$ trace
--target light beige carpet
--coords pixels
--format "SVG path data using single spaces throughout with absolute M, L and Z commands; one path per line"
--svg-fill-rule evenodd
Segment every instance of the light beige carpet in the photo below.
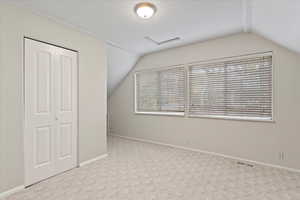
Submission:
M 260 166 L 251 167 L 238 165 L 236 161 L 210 155 L 176 149 L 157 145 L 126 140 L 115 137 L 110 137 L 108 147 L 108 157 L 104 159 L 44 181 L 10 197 L 6 200 L 300 200 L 300 174 L 272 168 Z

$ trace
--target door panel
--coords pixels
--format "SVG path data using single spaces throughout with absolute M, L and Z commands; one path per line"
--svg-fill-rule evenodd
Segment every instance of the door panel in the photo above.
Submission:
M 51 109 L 50 107 L 51 101 L 50 99 L 51 95 L 51 70 L 52 72 L 51 54 L 48 52 L 42 51 L 36 53 L 36 74 L 36 99 L 37 110 L 36 112 L 40 114 L 45 113 L 49 113 Z
M 24 133 L 25 185 L 27 186 L 44 179 L 72 168 L 76 167 L 77 163 L 77 56 L 76 52 L 71 51 L 25 38 L 25 91 L 25 129 Z
M 69 157 L 71 157 L 72 153 L 72 123 L 67 123 L 65 124 L 61 124 L 60 127 L 59 131 L 60 141 L 59 139 L 60 145 L 60 153 L 58 158 L 61 160 L 61 159 L 65 159 Z
M 60 88 L 61 96 L 61 111 L 72 111 L 72 68 L 72 60 L 70 57 L 64 56 L 59 57 L 61 58 L 60 62 L 61 62 L 60 68 L 61 82 Z
M 57 160 L 56 171 L 63 171 L 67 170 L 69 165 L 76 165 L 77 145 L 77 138 L 75 137 L 77 130 L 77 77 L 77 60 L 76 53 L 66 50 L 60 50 L 59 54 L 57 57 L 56 84 L 57 91 L 56 106 L 56 114 L 58 119 L 57 124 L 58 129 L 57 146 Z
M 34 137 L 34 151 L 36 156 L 35 157 L 35 163 L 34 167 L 37 168 L 45 166 L 43 165 L 48 165 L 51 161 L 51 138 L 53 133 L 52 132 L 51 127 L 47 126 L 43 127 L 37 127 L 36 130 Z
M 52 48 L 46 45 L 29 40 L 26 40 L 25 47 L 25 124 L 24 138 L 25 178 L 25 184 L 29 185 L 53 175 L 54 163 L 54 148 L 52 147 L 55 137 L 53 132 L 55 128 L 54 117 L 55 111 L 52 106 L 54 102 L 54 67 L 55 59 Z

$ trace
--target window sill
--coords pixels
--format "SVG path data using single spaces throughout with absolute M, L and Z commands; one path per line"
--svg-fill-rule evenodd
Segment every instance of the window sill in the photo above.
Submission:
M 211 119 L 228 120 L 245 121 L 256 122 L 260 122 L 275 123 L 275 121 L 274 119 L 260 118 L 256 117 L 258 118 L 252 117 L 241 117 L 225 116 L 218 116 L 202 115 L 197 115 L 192 114 L 188 115 L 188 117 L 193 118 L 202 118 Z
M 140 115 L 152 115 L 167 116 L 185 116 L 185 113 L 183 112 L 135 112 L 135 114 Z

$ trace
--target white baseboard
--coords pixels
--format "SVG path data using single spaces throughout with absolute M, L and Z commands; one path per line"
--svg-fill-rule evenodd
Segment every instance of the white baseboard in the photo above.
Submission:
M 109 154 L 104 154 L 102 155 L 97 157 L 86 161 L 80 163 L 79 166 L 81 167 L 92 163 L 99 160 L 107 157 L 108 155 Z
M 23 185 L 16 187 L 7 191 L 0 193 L 0 199 L 4 199 L 4 198 L 9 196 L 20 191 L 21 191 L 25 189 L 25 186 Z
M 108 134 L 111 136 L 119 137 L 125 139 L 137 141 L 142 142 L 149 143 L 166 146 L 174 148 L 186 150 L 196 152 L 208 154 L 218 156 L 224 157 L 230 159 L 244 162 L 254 164 L 271 167 L 275 168 L 282 169 L 294 172 L 300 173 L 300 169 L 296 169 L 272 164 L 256 161 L 251 160 L 233 156 L 226 155 L 224 154 L 207 151 L 182 146 L 169 144 L 155 141 L 151 140 L 143 139 L 134 137 L 118 135 L 116 134 Z

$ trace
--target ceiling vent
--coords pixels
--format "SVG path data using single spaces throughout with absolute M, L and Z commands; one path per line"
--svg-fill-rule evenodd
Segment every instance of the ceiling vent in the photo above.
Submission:
M 145 39 L 157 45 L 162 45 L 176 41 L 180 40 L 181 39 L 180 37 L 176 37 L 161 41 L 157 41 L 148 36 L 146 36 Z
M 238 160 L 237 164 L 242 166 L 253 167 L 255 167 L 253 166 L 255 165 L 246 163 L 239 161 Z

